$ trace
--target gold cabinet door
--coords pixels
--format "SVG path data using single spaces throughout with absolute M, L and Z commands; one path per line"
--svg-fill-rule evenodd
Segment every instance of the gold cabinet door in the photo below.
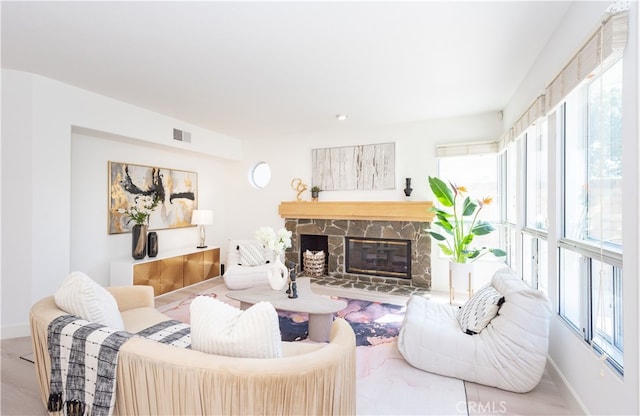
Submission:
M 204 279 L 207 279 L 221 275 L 220 274 L 220 251 L 218 247 L 214 249 L 208 250 L 203 253 L 203 259 Z
M 160 266 L 158 261 L 144 263 L 133 265 L 133 285 L 149 285 L 153 287 L 155 297 L 163 293 L 160 276 Z
M 184 286 L 186 286 L 200 282 L 204 280 L 203 265 L 203 252 L 199 252 L 197 253 L 189 254 L 184 256 L 183 270 L 184 272 Z
M 183 272 L 183 256 L 178 256 L 159 260 L 160 268 L 161 293 L 166 293 L 184 287 Z

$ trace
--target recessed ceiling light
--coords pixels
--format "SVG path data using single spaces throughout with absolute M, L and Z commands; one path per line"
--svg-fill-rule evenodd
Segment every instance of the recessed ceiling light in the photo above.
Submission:
M 339 121 L 343 121 L 347 119 L 349 117 L 345 114 L 337 114 L 336 117 Z

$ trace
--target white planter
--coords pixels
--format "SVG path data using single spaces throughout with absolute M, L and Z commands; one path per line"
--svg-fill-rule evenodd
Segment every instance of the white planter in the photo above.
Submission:
M 473 292 L 472 287 L 474 267 L 473 263 L 457 263 L 449 261 L 449 283 L 450 305 L 452 303 L 458 293 L 460 299 L 460 295 L 466 292 L 467 297 L 463 300 L 470 298 Z

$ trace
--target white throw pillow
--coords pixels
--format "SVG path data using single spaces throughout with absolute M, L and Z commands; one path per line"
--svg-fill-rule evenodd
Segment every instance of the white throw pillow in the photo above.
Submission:
M 240 244 L 238 248 L 240 255 L 240 265 L 245 266 L 256 266 L 261 265 L 267 263 L 264 254 L 264 250 L 262 246 L 258 244 Z
M 81 272 L 71 272 L 62 283 L 60 288 L 55 292 L 54 297 L 56 305 L 61 309 L 69 314 L 77 316 L 88 321 L 105 325 L 120 330 L 125 329 L 123 320 L 114 297 L 108 291 L 85 274 Z
M 216 299 L 206 296 L 197 296 L 190 305 L 192 349 L 207 353 L 234 357 L 255 358 L 282 358 L 281 332 L 280 332 L 278 316 L 273 306 L 267 302 L 260 302 L 243 311 Z
M 471 335 L 480 333 L 497 314 L 500 306 L 504 301 L 503 295 L 498 292 L 491 284 L 487 284 L 474 293 L 470 299 L 458 310 L 457 319 L 461 327 L 463 332 Z

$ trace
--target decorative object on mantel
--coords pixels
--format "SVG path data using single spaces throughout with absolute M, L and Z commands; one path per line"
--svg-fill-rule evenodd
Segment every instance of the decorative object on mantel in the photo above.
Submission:
M 395 143 L 382 143 L 377 144 L 318 149 L 312 149 L 312 183 L 317 185 L 325 191 L 338 190 L 373 190 L 396 189 L 395 176 Z
M 147 253 L 148 257 L 156 257 L 158 253 L 158 237 L 157 232 L 153 231 L 148 233 L 147 244 Z
M 306 191 L 307 187 L 307 184 L 303 183 L 301 179 L 299 178 L 294 178 L 291 182 L 291 188 L 295 190 L 297 192 L 296 199 L 299 201 L 303 200 L 302 199 L 302 193 Z
M 135 204 L 135 199 L 139 197 L 149 197 L 157 201 L 161 208 L 147 219 L 146 224 L 153 229 L 179 228 L 188 226 L 184 219 L 190 217 L 191 211 L 195 208 L 197 199 L 197 173 L 156 167 L 109 161 L 109 185 L 108 230 L 109 234 L 125 233 L 129 231 L 128 223 L 123 210 Z
M 134 198 L 133 203 L 129 208 L 118 208 L 117 213 L 128 216 L 127 225 L 131 222 L 135 223 L 132 229 L 132 257 L 137 260 L 144 258 L 146 255 L 146 250 L 148 223 L 149 217 L 161 201 L 160 197 L 156 195 L 139 195 Z
M 322 190 L 317 186 L 313 186 L 311 190 L 312 201 L 315 202 L 317 202 L 319 197 L 319 194 Z
M 406 187 L 404 189 L 404 193 L 406 197 L 410 197 L 413 190 L 413 188 L 411 188 L 411 178 L 405 178 Z
M 207 248 L 206 241 L 205 225 L 213 224 L 213 212 L 210 210 L 193 210 L 192 215 L 191 224 L 199 226 L 199 242 L 196 248 Z
M 491 197 L 473 200 L 467 195 L 467 189 L 463 186 L 457 186 L 451 183 L 447 184 L 437 177 L 429 177 L 430 187 L 434 195 L 443 207 L 449 210 L 434 207 L 430 208 L 436 215 L 437 219 L 433 224 L 441 228 L 445 233 L 444 235 L 430 228 L 426 230 L 437 243 L 442 252 L 450 258 L 450 304 L 455 297 L 455 287 L 457 283 L 467 281 L 469 298 L 472 294 L 472 285 L 471 280 L 473 271 L 471 263 L 489 252 L 497 257 L 506 256 L 506 252 L 501 249 L 483 247 L 479 248 L 471 248 L 470 245 L 476 236 L 486 235 L 495 230 L 493 226 L 487 222 L 478 219 L 479 214 L 483 207 L 492 201 Z M 458 266 L 464 264 L 469 266 Z
M 292 233 L 284 228 L 279 229 L 276 233 L 271 227 L 260 227 L 256 232 L 256 238 L 264 247 L 273 251 L 275 255 L 275 260 L 272 268 L 269 269 L 268 277 L 270 285 L 273 290 L 281 290 L 286 286 L 289 276 L 289 272 L 287 268 L 282 262 L 282 255 L 286 249 L 291 247 L 292 243 L 291 237 Z

